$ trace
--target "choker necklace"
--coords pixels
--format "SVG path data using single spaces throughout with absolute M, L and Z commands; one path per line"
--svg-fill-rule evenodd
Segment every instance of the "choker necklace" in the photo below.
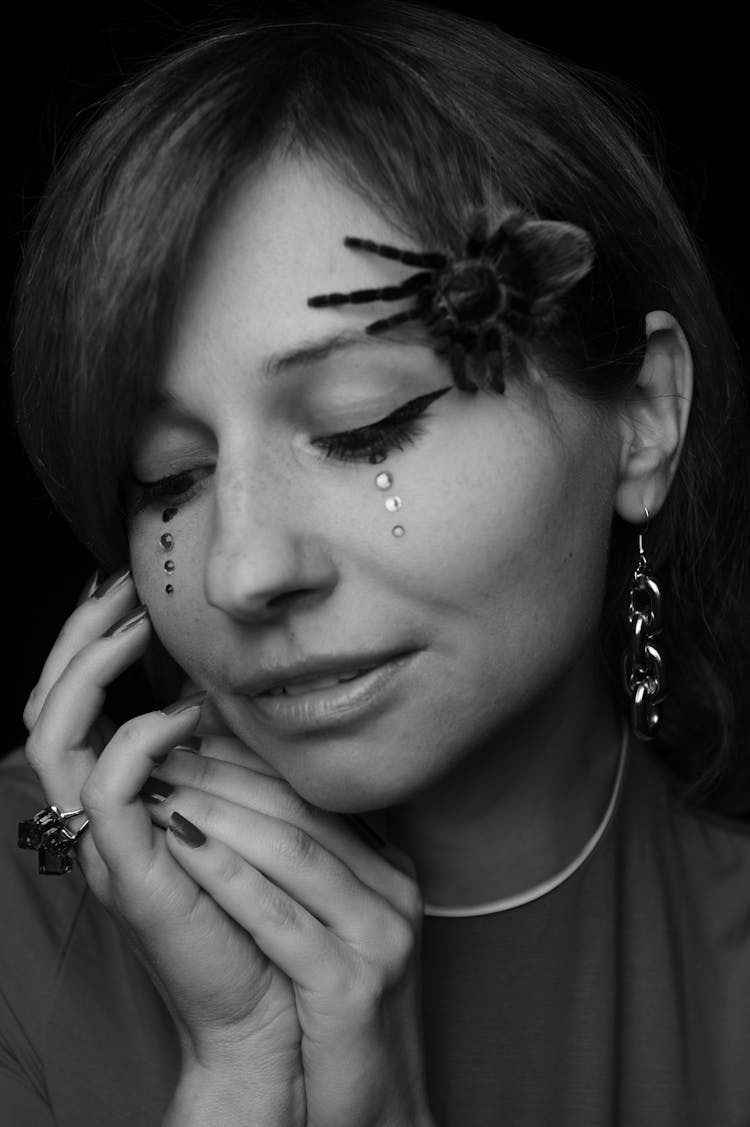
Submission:
M 628 727 L 624 725 L 617 769 L 612 793 L 606 810 L 595 832 L 575 858 L 564 868 L 553 876 L 520 893 L 483 904 L 466 906 L 438 906 L 425 903 L 424 916 L 449 918 L 472 917 L 497 913 L 518 907 L 540 898 L 559 886 L 581 867 L 594 850 L 611 821 L 619 798 L 626 760 L 629 734 Z

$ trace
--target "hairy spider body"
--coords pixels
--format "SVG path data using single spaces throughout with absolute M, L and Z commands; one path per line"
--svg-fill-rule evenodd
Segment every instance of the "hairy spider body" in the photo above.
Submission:
M 486 219 L 480 211 L 471 220 L 463 257 L 456 259 L 439 252 L 415 252 L 356 237 L 345 237 L 345 245 L 421 269 L 397 285 L 310 297 L 308 305 L 318 307 L 397 300 L 414 295 L 414 304 L 405 310 L 371 323 L 365 330 L 372 335 L 412 320 L 421 320 L 435 341 L 435 352 L 448 359 L 456 386 L 465 391 L 477 391 L 480 386 L 503 393 L 505 386 L 505 370 L 520 341 L 537 335 L 561 314 L 560 298 L 592 268 L 593 250 L 589 236 L 579 228 L 568 224 L 532 219 L 517 211 L 509 212 L 493 234 L 488 236 Z

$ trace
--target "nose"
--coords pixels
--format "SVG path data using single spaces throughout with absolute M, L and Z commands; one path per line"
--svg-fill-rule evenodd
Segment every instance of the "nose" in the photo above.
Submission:
M 214 525 L 208 551 L 204 581 L 205 596 L 209 603 L 233 617 L 248 622 L 265 621 L 281 616 L 291 609 L 325 600 L 336 585 L 338 573 L 322 531 L 311 524 L 309 508 L 303 498 L 290 499 L 291 488 L 281 492 L 269 482 L 262 489 L 256 479 L 254 487 L 245 482 L 222 488 L 217 481 L 214 511 Z

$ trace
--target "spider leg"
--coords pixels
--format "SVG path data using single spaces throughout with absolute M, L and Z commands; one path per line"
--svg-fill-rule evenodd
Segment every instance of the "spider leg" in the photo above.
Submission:
M 418 319 L 420 315 L 420 310 L 416 307 L 380 320 L 374 322 L 367 326 L 365 330 L 367 334 L 373 334 L 402 323 L 413 320 Z
M 308 306 L 318 308 L 322 307 L 337 306 L 349 303 L 367 303 L 381 300 L 385 301 L 398 300 L 403 297 L 408 296 L 432 282 L 432 272 L 425 271 L 412 275 L 399 285 L 358 290 L 353 291 L 347 294 L 335 293 L 318 295 L 308 298 Z
M 355 249 L 361 249 L 378 255 L 382 257 L 399 261 L 405 264 L 438 270 L 443 268 L 447 262 L 446 256 L 438 252 L 415 252 L 404 250 L 385 244 L 380 244 L 372 240 L 355 237 L 345 237 L 344 242 L 345 246 Z

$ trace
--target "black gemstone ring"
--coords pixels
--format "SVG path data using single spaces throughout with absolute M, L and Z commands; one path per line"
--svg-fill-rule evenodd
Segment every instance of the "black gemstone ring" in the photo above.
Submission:
M 67 821 L 86 812 L 82 808 L 68 811 L 61 810 L 57 805 L 51 805 L 36 813 L 33 818 L 18 823 L 18 848 L 36 850 L 39 856 L 39 873 L 43 875 L 63 875 L 71 871 L 73 866 L 71 854 L 78 840 L 88 826 L 88 819 L 75 831 L 67 827 Z

